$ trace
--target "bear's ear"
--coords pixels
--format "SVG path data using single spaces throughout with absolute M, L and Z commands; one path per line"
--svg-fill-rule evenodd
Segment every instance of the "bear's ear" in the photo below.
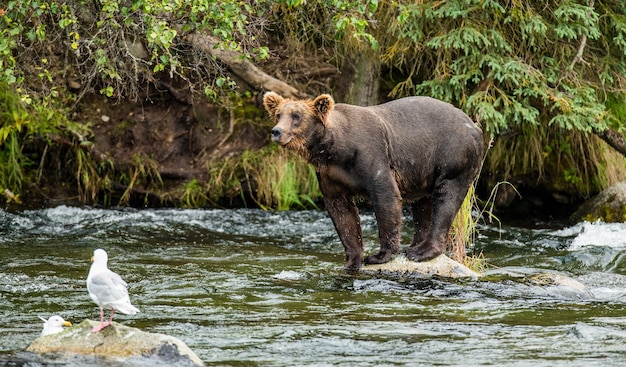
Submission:
M 272 117 L 275 116 L 278 110 L 278 107 L 284 100 L 280 95 L 272 91 L 265 93 L 264 97 L 263 98 L 263 103 L 266 110 Z
M 316 98 L 313 102 L 313 108 L 316 114 L 322 121 L 326 126 L 328 123 L 328 117 L 330 113 L 334 106 L 334 100 L 330 95 L 326 94 L 322 94 Z

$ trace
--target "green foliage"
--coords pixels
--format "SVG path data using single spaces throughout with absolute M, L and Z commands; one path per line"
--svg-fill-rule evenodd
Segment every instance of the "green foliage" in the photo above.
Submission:
M 275 146 L 259 151 L 246 151 L 239 157 L 228 158 L 218 164 L 213 164 L 209 170 L 211 178 L 207 186 L 207 190 L 212 201 L 216 201 L 220 198 L 234 198 L 238 196 L 243 197 L 245 190 L 249 193 L 255 204 L 262 208 L 284 210 L 295 208 L 317 207 L 315 201 L 321 197 L 315 172 L 308 163 L 298 156 L 284 149 L 279 149 Z
M 0 191 L 7 189 L 19 195 L 23 185 L 24 175 L 24 169 L 33 163 L 23 152 L 20 141 L 27 135 L 27 126 L 38 126 L 27 109 L 25 104 L 21 101 L 18 95 L 5 83 L 0 82 Z
M 263 153 L 247 151 L 242 156 L 242 168 L 255 202 L 262 208 L 274 208 L 280 210 L 286 210 L 292 208 L 316 207 L 315 200 L 321 196 L 318 185 L 315 171 L 308 163 L 298 156 L 283 149 L 278 149 L 274 146 L 262 152 Z
M 111 172 L 115 169 L 109 161 L 100 162 L 90 154 L 91 127 L 87 123 L 75 124 L 67 118 L 85 93 L 95 90 L 108 97 L 119 99 L 139 99 L 146 80 L 151 81 L 153 73 L 167 73 L 170 77 L 188 81 L 191 90 L 202 90 L 209 85 L 214 102 L 237 87 L 221 65 L 209 56 L 185 47 L 179 32 L 208 31 L 220 37 L 220 47 L 239 51 L 248 58 L 257 60 L 269 57 L 268 48 L 254 39 L 260 34 L 254 19 L 265 11 L 265 2 L 216 1 L 108 0 L 95 1 L 81 0 L 70 2 L 62 0 L 10 0 L 0 5 L 0 92 L 10 91 L 11 101 L 3 110 L 4 117 L 0 126 L 0 183 L 18 194 L 26 177 L 24 170 L 39 158 L 25 155 L 22 151 L 24 146 L 43 141 L 47 143 L 40 165 L 44 164 L 46 148 L 59 142 L 70 147 L 70 157 L 80 199 L 89 204 L 100 199 L 99 193 L 106 193 L 112 186 Z M 128 187 L 119 203 L 126 204 L 137 185 L 158 186 L 160 180 L 155 164 L 146 157 L 135 157 L 129 168 L 117 178 Z M 65 81 L 75 79 L 82 90 L 76 95 L 65 89 Z
M 623 157 L 603 145 L 598 137 L 575 130 L 565 131 L 553 125 L 545 129 L 525 129 L 516 135 L 497 139 L 486 158 L 483 171 L 498 173 L 485 179 L 489 186 L 494 186 L 501 180 L 536 182 L 539 186 L 551 191 L 566 192 L 581 197 L 588 197 L 608 186 L 623 180 L 626 170 L 626 165 Z
M 5 82 L 0 82 L 0 127 L 0 188 L 5 188 L 19 195 L 25 183 L 31 183 L 34 178 L 30 168 L 36 167 L 35 163 L 43 164 L 46 156 L 38 156 L 33 146 L 43 142 L 47 146 L 54 144 L 54 140 L 61 135 L 70 135 L 72 140 L 76 137 L 88 136 L 90 128 L 86 125 L 79 125 L 68 120 L 59 102 L 55 87 L 48 91 L 49 94 L 37 98 L 33 98 L 26 94 L 21 95 Z M 85 176 L 85 172 L 81 172 L 85 163 L 83 151 L 84 147 L 77 144 L 72 146 L 78 162 L 76 177 L 78 181 L 79 191 L 88 186 L 86 179 L 95 175 Z M 38 171 L 37 176 L 42 174 Z M 28 153 L 23 152 L 28 149 Z
M 476 205 L 476 198 L 474 194 L 474 187 L 472 184 L 452 224 L 452 226 L 448 235 L 448 252 L 451 258 L 461 263 L 464 263 L 466 256 L 466 249 L 473 241 L 473 237 L 476 232 L 476 222 L 472 215 L 472 211 Z
M 333 0 L 331 1 L 326 1 L 323 6 L 330 7 L 334 7 L 337 11 L 333 18 L 335 25 L 335 38 L 340 39 L 347 36 L 354 38 L 358 42 L 363 39 L 370 45 L 373 50 L 377 50 L 379 46 L 378 41 L 369 31 L 371 19 L 378 8 L 378 0 L 356 1 L 349 1 Z
M 607 112 L 607 124 L 612 128 L 618 131 L 622 131 L 626 128 L 623 122 L 626 121 L 626 94 L 622 93 L 610 93 L 607 97 L 605 105 Z
M 8 189 L 15 193 L 19 193 L 21 190 L 23 178 L 23 167 L 25 163 L 25 158 L 22 153 L 17 136 L 15 131 L 11 131 L 6 137 L 3 144 L 4 149 L 2 149 L 0 156 L 0 190 Z
M 548 2 L 510 2 L 506 7 L 495 1 L 479 0 L 466 0 L 441 3 L 399 4 L 397 10 L 397 21 L 390 26 L 399 36 L 390 44 L 382 45 L 384 52 L 394 52 L 388 58 L 396 68 L 402 70 L 417 65 L 420 69 L 408 69 L 410 79 L 398 84 L 392 93 L 396 95 L 413 94 L 425 94 L 454 103 L 468 112 L 493 136 L 509 129 L 517 129 L 524 125 L 556 125 L 563 129 L 587 132 L 606 127 L 605 108 L 606 91 L 618 90 L 625 80 L 623 46 L 618 42 L 623 34 L 625 13 L 622 5 L 609 3 L 591 7 L 570 1 Z M 422 45 L 417 52 L 412 52 L 408 44 Z
M 212 79 L 227 76 L 221 66 L 209 56 L 187 49 L 180 34 L 194 30 L 201 31 L 205 30 L 220 38 L 219 47 L 240 52 L 246 57 L 256 60 L 266 59 L 269 55 L 268 47 L 259 43 L 261 22 L 257 18 L 266 12 L 268 1 L 224 1 L 102 0 L 97 2 L 82 0 L 69 2 L 61 0 L 10 0 L 2 10 L 3 15 L 0 19 L 0 81 L 21 84 L 28 78 L 29 68 L 42 64 L 45 57 L 52 58 L 64 53 L 65 60 L 53 60 L 58 63 L 69 63 L 84 89 L 94 88 L 107 97 L 138 99 L 141 88 L 140 83 L 151 73 L 166 72 L 171 77 L 178 77 L 190 83 L 192 89 L 203 91 L 207 85 L 213 85 Z M 232 84 L 226 83 L 220 86 L 225 89 L 234 88 Z M 48 46 L 51 41 L 56 43 L 53 51 Z M 65 76 L 66 70 L 55 70 Z
M 622 92 L 626 81 L 626 10 L 620 2 L 601 2 L 592 6 L 574 1 L 516 1 L 504 3 L 493 0 L 460 0 L 440 2 L 386 2 L 326 0 L 313 2 L 283 1 L 276 21 L 287 44 L 311 44 L 310 48 L 333 46 L 338 53 L 349 53 L 368 44 L 380 52 L 374 54 L 394 79 L 401 78 L 390 91 L 393 97 L 421 94 L 451 102 L 468 112 L 493 137 L 510 130 L 523 129 L 527 125 L 543 128 L 554 125 L 566 130 L 576 130 L 588 133 L 608 126 L 605 102 L 608 94 Z M 351 36 L 345 37 L 347 28 Z
M 574 1 L 534 1 L 502 3 L 494 0 L 460 0 L 441 2 L 380 2 L 376 0 L 324 0 L 309 2 L 296 0 L 224 1 L 103 0 L 96 3 L 84 0 L 74 2 L 29 0 L 7 2 L 0 30 L 0 78 L 9 83 L 23 83 L 29 65 L 42 65 L 45 52 L 33 53 L 31 58 L 16 60 L 14 56 L 30 49 L 42 51 L 50 40 L 60 40 L 78 71 L 86 88 L 92 86 L 108 97 L 138 98 L 140 81 L 146 73 L 165 72 L 188 81 L 215 101 L 219 100 L 221 89 L 232 90 L 238 86 L 211 57 L 185 51 L 183 34 L 192 30 L 207 31 L 220 39 L 217 47 L 240 52 L 245 57 L 258 60 L 269 57 L 269 48 L 261 42 L 264 30 L 275 26 L 286 38 L 315 47 L 331 46 L 344 54 L 368 47 L 381 52 L 374 54 L 398 76 L 405 76 L 392 91 L 392 95 L 425 94 L 454 103 L 470 113 L 492 136 L 524 124 L 551 125 L 588 132 L 606 126 L 605 100 L 607 95 L 620 89 L 626 74 L 626 13 L 621 3 L 603 2 L 591 6 Z M 132 51 L 131 44 L 143 43 L 148 54 L 143 58 Z
M 137 100 L 145 98 L 145 88 L 157 79 L 181 81 L 195 96 L 202 95 L 223 107 L 230 107 L 232 94 L 241 93 L 239 83 L 220 62 L 207 53 L 190 47 L 186 36 L 195 30 L 218 38 L 217 48 L 235 51 L 250 61 L 262 61 L 274 56 L 268 45 L 275 39 L 281 40 L 281 52 L 298 60 L 305 50 L 339 66 L 356 53 L 375 58 L 391 83 L 391 97 L 421 94 L 449 101 L 471 115 L 492 138 L 515 133 L 522 141 L 502 143 L 509 149 L 527 149 L 528 163 L 517 157 L 512 173 L 532 166 L 540 176 L 557 165 L 564 185 L 581 186 L 600 178 L 590 178 L 586 164 L 569 160 L 575 155 L 577 139 L 571 154 L 560 149 L 566 145 L 525 138 L 533 133 L 537 136 L 582 136 L 609 127 L 618 131 L 624 131 L 624 86 L 626 82 L 626 9 L 620 1 L 531 0 L 502 2 L 494 0 L 411 1 L 346 0 L 176 1 L 156 0 L 6 0 L 0 7 L 0 85 L 10 89 L 12 97 L 2 115 L 0 130 L 0 185 L 18 190 L 27 176 L 24 169 L 39 159 L 23 152 L 27 138 L 52 144 L 51 136 L 61 136 L 73 145 L 77 176 L 83 198 L 96 199 L 95 192 L 109 186 L 108 170 L 85 155 L 91 127 L 70 122 L 68 118 L 86 92 L 94 90 L 110 98 Z M 290 159 L 274 167 L 263 182 L 272 182 L 271 188 L 254 197 L 261 205 L 282 207 L 311 205 L 315 198 L 315 189 L 298 185 L 313 181 L 311 173 Z M 240 160 L 212 168 L 210 187 L 223 186 L 217 193 L 241 195 L 244 185 L 251 187 L 260 175 L 251 167 L 268 163 L 248 152 Z M 137 180 L 159 183 L 149 162 L 145 159 L 125 173 L 126 183 L 131 189 Z M 185 203 L 202 202 L 201 189 L 192 180 L 184 189 Z M 568 164 L 544 162 L 546 152 L 565 157 Z M 68 91 L 65 86 L 74 77 L 81 91 Z M 499 157 L 506 163 L 511 152 L 504 151 Z M 306 80 L 302 83 L 310 88 L 318 80 Z M 281 192 L 280 198 L 265 193 Z M 609 169 L 602 161 L 598 166 Z
M 119 201 L 119 205 L 128 205 L 131 195 L 136 187 L 145 187 L 150 188 L 161 187 L 163 183 L 159 172 L 157 162 L 144 154 L 134 154 L 129 166 L 126 170 L 126 174 L 122 176 L 122 184 L 126 185 L 126 188 L 122 196 Z
M 184 208 L 195 208 L 202 207 L 206 206 L 208 201 L 208 197 L 205 192 L 206 190 L 204 186 L 199 183 L 196 179 L 193 179 L 183 185 L 182 189 L 182 193 L 180 196 L 180 202 Z
M 266 1 L 274 6 L 269 6 L 267 17 L 281 34 L 280 38 L 296 52 L 301 49 L 307 48 L 313 51 L 328 49 L 333 49 L 331 57 L 337 62 L 341 62 L 344 56 L 357 51 L 379 50 L 379 41 L 373 30 L 378 26 L 374 15 L 379 11 L 381 3 L 377 0 L 322 0 L 309 2 L 298 0 Z

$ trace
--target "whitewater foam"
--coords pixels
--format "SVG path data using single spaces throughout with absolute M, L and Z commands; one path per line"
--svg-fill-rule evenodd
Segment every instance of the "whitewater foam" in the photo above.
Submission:
M 597 221 L 593 223 L 587 222 L 583 222 L 563 230 L 559 231 L 559 235 L 566 236 L 574 235 L 576 236 L 570 244 L 569 249 L 573 251 L 581 250 L 586 247 L 595 246 L 617 248 L 626 247 L 626 223 L 605 223 Z

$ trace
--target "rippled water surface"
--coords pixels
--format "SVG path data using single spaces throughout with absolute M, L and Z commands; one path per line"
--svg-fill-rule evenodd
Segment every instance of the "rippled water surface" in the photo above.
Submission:
M 93 249 L 100 247 L 109 251 L 109 267 L 123 276 L 128 283 L 132 301 L 142 312 L 134 316 L 118 315 L 115 321 L 147 331 L 168 334 L 183 340 L 208 366 L 546 366 L 624 366 L 626 362 L 626 224 L 581 224 L 570 227 L 532 229 L 482 226 L 473 251 L 483 254 L 493 274 L 483 279 L 458 281 L 435 279 L 389 279 L 347 275 L 341 269 L 344 251 L 325 212 L 307 211 L 273 213 L 256 210 L 108 210 L 62 207 L 15 213 L 0 212 L 0 365 L 13 359 L 38 336 L 42 325 L 38 317 L 59 314 L 74 323 L 98 318 L 98 310 L 87 294 L 85 282 Z M 586 285 L 594 296 L 590 299 L 562 296 L 514 279 L 517 275 L 556 271 Z M 367 213 L 362 215 L 367 251 L 372 253 L 378 246 L 374 217 Z M 409 224 L 405 225 L 405 243 L 411 239 Z

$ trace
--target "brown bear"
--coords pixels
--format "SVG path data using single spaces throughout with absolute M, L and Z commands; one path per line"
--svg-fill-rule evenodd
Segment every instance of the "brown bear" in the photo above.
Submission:
M 429 97 L 407 97 L 375 106 L 365 107 L 336 103 L 330 95 L 323 94 L 312 100 L 287 100 L 272 91 L 264 95 L 264 107 L 276 123 L 270 133 L 273 141 L 300 154 L 315 167 L 325 205 L 346 252 L 345 268 L 354 271 L 360 269 L 363 258 L 363 247 L 359 213 L 353 198 L 358 195 L 369 197 L 378 223 L 380 251 L 366 258 L 366 264 L 378 264 L 388 262 L 393 255 L 401 251 L 402 199 L 411 203 L 415 231 L 411 246 L 405 251 L 408 258 L 417 262 L 433 259 L 445 251 L 448 232 L 470 186 L 480 170 L 484 149 L 482 132 L 466 114 L 449 104 Z

